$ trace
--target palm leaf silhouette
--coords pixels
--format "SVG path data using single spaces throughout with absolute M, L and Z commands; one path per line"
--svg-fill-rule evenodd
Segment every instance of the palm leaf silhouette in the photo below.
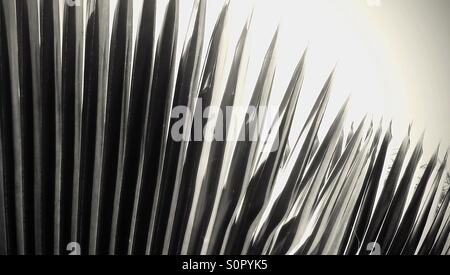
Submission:
M 289 84 L 277 105 L 278 117 L 274 119 L 269 114 L 277 65 L 279 29 L 273 34 L 248 102 L 243 106 L 247 113 L 243 115 L 232 109 L 230 117 L 203 116 L 212 106 L 223 110 L 243 103 L 251 53 L 249 44 L 253 14 L 249 15 L 235 46 L 228 49 L 230 1 L 225 3 L 216 21 L 211 38 L 204 36 L 207 25 L 207 0 L 195 0 L 186 34 L 179 35 L 180 4 L 178 0 L 170 0 L 165 8 L 152 0 L 144 0 L 141 9 L 135 11 L 132 0 L 119 0 L 111 13 L 108 0 L 81 1 L 79 6 L 64 5 L 58 0 L 1 0 L 0 11 L 0 254 L 65 254 L 67 243 L 79 242 L 82 254 L 366 254 L 369 243 L 378 242 L 384 254 L 448 254 L 447 239 L 450 229 L 450 218 L 447 214 L 450 193 L 439 188 L 444 180 L 448 154 L 439 162 L 439 148 L 435 151 L 422 172 L 417 169 L 423 153 L 423 136 L 411 152 L 411 125 L 394 158 L 389 171 L 385 171 L 393 135 L 392 124 L 386 129 L 365 118 L 347 132 L 344 126 L 350 106 L 350 98 L 343 104 L 326 130 L 323 121 L 333 90 L 334 70 L 330 74 L 312 106 L 304 106 L 301 96 L 308 61 L 306 49 L 295 67 Z M 216 129 L 222 128 L 224 140 L 208 140 L 208 131 L 198 133 L 197 123 Z M 295 118 L 299 106 L 310 111 L 302 125 Z M 165 9 L 160 31 L 157 27 L 157 9 Z M 174 110 L 183 105 L 193 116 L 183 117 Z M 182 140 L 173 139 L 172 131 L 181 124 Z M 415 173 L 422 173 L 418 186 L 414 186 Z M 230 69 L 226 67 L 226 55 L 233 57 Z M 181 58 L 177 57 L 177 45 L 182 45 Z M 241 139 L 232 140 L 236 128 Z M 259 135 L 256 130 L 267 130 L 267 135 Z M 210 42 L 206 50 L 202 45 L 207 38 Z M 229 118 L 237 124 L 232 126 L 226 123 Z M 302 130 L 294 137 L 294 128 Z

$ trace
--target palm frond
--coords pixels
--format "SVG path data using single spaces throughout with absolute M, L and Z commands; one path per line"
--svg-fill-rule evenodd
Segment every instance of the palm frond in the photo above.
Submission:
M 278 70 L 280 28 L 276 30 L 267 48 L 254 85 L 246 101 L 250 60 L 252 56 L 251 36 L 254 29 L 252 12 L 243 26 L 236 44 L 230 47 L 230 7 L 236 3 L 225 2 L 218 16 L 211 37 L 206 37 L 208 6 L 206 0 L 192 0 L 192 10 L 186 33 L 181 33 L 180 0 L 171 0 L 163 6 L 152 0 L 144 0 L 138 10 L 131 0 L 118 0 L 114 6 L 107 0 L 81 1 L 80 6 L 64 5 L 58 0 L 2 0 L 0 6 L 0 254 L 67 254 L 66 246 L 74 241 L 81 245 L 81 254 L 344 254 L 372 254 L 370 243 L 379 243 L 382 254 L 448 254 L 447 240 L 450 230 L 448 177 L 446 173 L 448 154 L 439 162 L 439 147 L 422 169 L 418 167 L 425 149 L 423 135 L 411 152 L 411 127 L 398 148 L 393 142 L 395 134 L 392 121 L 388 128 L 364 118 L 346 130 L 351 98 L 345 101 L 329 126 L 324 123 L 333 93 L 333 82 L 339 68 L 332 71 L 310 107 L 301 100 L 309 61 L 306 49 L 296 64 L 287 87 L 279 96 L 280 101 L 276 105 L 274 84 Z M 296 118 L 300 107 L 310 112 L 303 118 Z M 161 28 L 157 28 L 159 12 L 163 12 Z M 272 118 L 269 109 L 276 106 L 277 116 Z M 207 39 L 210 43 L 207 49 L 202 46 Z M 391 161 L 392 147 L 397 150 Z M 416 186 L 415 177 L 418 173 L 420 177 Z M 244 107 L 242 113 L 234 107 Z

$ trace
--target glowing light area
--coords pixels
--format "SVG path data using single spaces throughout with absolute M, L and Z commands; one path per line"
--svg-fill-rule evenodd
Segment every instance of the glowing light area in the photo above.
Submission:
M 305 78 L 293 127 L 291 137 L 296 138 L 300 130 L 296 125 L 302 125 L 325 81 L 333 68 L 337 65 L 330 101 L 319 134 L 321 138 L 345 100 L 351 95 L 350 106 L 346 122 L 347 130 L 353 122 L 359 123 L 366 113 L 376 126 L 383 117 L 384 132 L 393 119 L 393 138 L 388 154 L 394 154 L 408 130 L 409 124 L 414 121 L 410 138 L 413 147 L 425 129 L 426 135 L 422 163 L 427 161 L 437 143 L 442 142 L 441 155 L 450 143 L 450 125 L 446 120 L 450 115 L 448 105 L 450 101 L 450 83 L 446 75 L 450 68 L 448 48 L 450 44 L 443 26 L 449 26 L 449 3 L 441 0 L 427 1 L 408 1 L 404 0 L 386 1 L 349 0 L 343 1 L 317 0 L 312 1 L 300 0 L 242 0 L 230 2 L 228 27 L 229 49 L 227 64 L 231 65 L 234 49 L 245 21 L 252 14 L 249 41 L 251 49 L 247 80 L 246 93 L 251 96 L 265 54 L 275 30 L 279 27 L 276 76 L 274 82 L 272 103 L 277 105 L 286 89 L 294 69 L 304 50 L 308 48 Z M 208 1 L 204 50 L 205 55 L 214 24 L 225 1 Z M 180 41 L 184 41 L 192 1 L 180 1 Z M 280 174 L 270 202 L 270 206 L 286 182 Z M 382 179 L 387 176 L 389 161 L 385 165 Z M 423 171 L 418 168 L 415 177 L 417 181 Z M 265 219 L 271 207 L 267 207 L 261 220 Z M 179 55 L 183 46 L 179 43 Z M 411 187 L 409 198 L 414 193 Z M 445 12 L 438 13 L 439 8 Z M 379 196 L 383 182 L 378 191 Z
M 426 130 L 424 152 L 421 163 L 427 162 L 437 143 L 441 143 L 441 158 L 450 144 L 450 124 L 447 120 L 450 116 L 450 81 L 448 77 L 450 66 L 448 27 L 450 23 L 450 1 L 442 0 L 425 1 L 415 0 L 392 0 L 388 1 L 348 0 L 342 1 L 320 0 L 241 0 L 230 1 L 228 25 L 228 53 L 226 61 L 229 70 L 238 38 L 247 19 L 252 14 L 249 36 L 247 40 L 250 45 L 250 58 L 245 92 L 250 98 L 266 52 L 275 31 L 279 27 L 276 76 L 274 81 L 272 103 L 278 104 L 287 87 L 295 67 L 304 51 L 308 47 L 305 78 L 290 139 L 291 147 L 301 130 L 294 125 L 302 125 L 332 69 L 337 66 L 330 101 L 319 134 L 323 136 L 343 103 L 350 95 L 351 99 L 345 127 L 348 131 L 353 121 L 356 126 L 366 114 L 377 126 L 382 117 L 384 132 L 393 119 L 393 138 L 387 154 L 394 155 L 412 122 L 411 146 L 415 146 L 422 132 Z M 225 1 L 207 1 L 206 25 L 203 56 L 204 60 L 215 22 Z M 181 52 L 192 8 L 194 2 L 182 0 L 180 4 L 178 59 Z M 158 0 L 157 33 L 158 33 L 168 0 Z M 277 197 L 285 181 L 280 175 L 272 200 Z M 382 179 L 386 177 L 390 162 L 386 161 Z M 418 168 L 415 177 L 416 182 L 424 171 Z M 136 11 L 141 4 L 140 0 L 135 2 Z M 385 181 L 381 181 L 378 196 Z M 411 187 L 409 199 L 414 191 Z
M 424 158 L 429 156 L 440 141 L 443 149 L 450 145 L 450 124 L 446 121 L 450 116 L 449 104 L 450 100 L 450 81 L 447 76 L 450 66 L 449 48 L 450 42 L 446 30 L 450 24 L 450 2 L 443 0 L 424 1 L 416 0 L 373 1 L 359 0 L 332 1 L 328 0 L 242 0 L 230 1 L 228 27 L 228 54 L 226 59 L 229 70 L 233 57 L 233 52 L 241 31 L 248 17 L 253 14 L 248 41 L 251 47 L 246 89 L 248 96 L 252 93 L 265 53 L 275 31 L 279 25 L 277 68 L 273 89 L 272 103 L 277 105 L 286 89 L 295 66 L 304 50 L 308 48 L 305 79 L 296 116 L 297 125 L 301 125 L 330 72 L 336 64 L 336 72 L 329 105 L 323 123 L 320 134 L 322 136 L 342 104 L 351 95 L 350 107 L 346 122 L 347 130 L 352 122 L 359 123 L 365 114 L 376 123 L 383 117 L 384 130 L 393 119 L 393 151 L 407 132 L 409 124 L 413 122 L 412 143 L 416 142 L 422 132 L 426 130 Z M 217 16 L 226 1 L 207 1 L 206 25 L 203 55 L 204 59 Z M 177 56 L 180 56 L 194 1 L 180 1 L 179 39 Z M 157 0 L 157 35 L 160 28 L 168 0 Z M 142 0 L 134 0 L 134 13 L 135 27 L 138 22 Z M 293 127 L 292 137 L 296 137 L 300 129 Z M 112 6 L 116 6 L 117 0 L 112 0 Z
M 277 61 L 277 71 L 273 89 L 273 103 L 277 104 L 286 88 L 295 66 L 304 50 L 308 48 L 305 80 L 296 119 L 300 125 L 333 67 L 337 65 L 331 98 L 322 129 L 327 129 L 338 110 L 347 97 L 351 94 L 351 101 L 346 128 L 353 122 L 358 123 L 366 113 L 377 123 L 383 116 L 385 129 L 392 118 L 394 135 L 393 144 L 397 144 L 407 132 L 408 125 L 413 121 L 412 142 L 416 141 L 422 131 L 426 129 L 425 155 L 429 155 L 434 148 L 428 148 L 440 141 L 444 147 L 450 144 L 450 124 L 444 121 L 450 116 L 448 105 L 450 101 L 449 82 L 443 75 L 447 72 L 450 65 L 448 51 L 439 52 L 440 48 L 444 49 L 449 38 L 439 41 L 438 48 L 432 40 L 441 37 L 439 28 L 429 29 L 429 34 L 416 28 L 422 14 L 428 21 L 428 28 L 441 25 L 436 21 L 445 19 L 438 17 L 433 21 L 429 17 L 436 14 L 430 8 L 426 9 L 417 1 L 380 1 L 352 0 L 340 1 L 318 0 L 313 1 L 299 0 L 242 0 L 230 2 L 228 27 L 229 35 L 229 51 L 226 64 L 231 65 L 235 45 L 246 20 L 253 11 L 252 23 L 250 29 L 251 52 L 246 91 L 251 94 L 264 56 L 276 28 L 280 26 Z M 204 56 L 217 17 L 225 1 L 207 1 L 207 11 Z M 192 7 L 194 1 L 180 1 L 180 14 L 178 55 L 180 55 Z M 157 29 L 160 27 L 167 0 L 159 0 Z M 444 0 L 427 1 L 426 6 L 432 7 L 435 1 L 445 9 L 449 6 Z M 136 1 L 135 8 L 139 9 L 142 1 Z M 293 137 L 301 129 L 293 128 Z M 410 16 L 411 10 L 415 11 L 415 16 Z M 417 47 L 419 41 L 425 45 Z M 429 38 L 423 41 L 420 37 Z M 424 9 L 422 13 L 417 9 Z

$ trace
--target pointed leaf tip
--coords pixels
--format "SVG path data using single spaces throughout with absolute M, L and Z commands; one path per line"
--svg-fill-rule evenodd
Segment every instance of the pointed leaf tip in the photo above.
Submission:
M 271 43 L 271 47 L 275 45 L 278 39 L 279 32 L 280 26 L 279 24 L 278 24 L 274 33 L 273 36 Z
M 366 113 L 363 118 L 361 122 L 361 123 L 365 123 L 367 120 L 368 114 Z
M 327 85 L 329 86 L 333 80 L 335 76 L 336 72 L 336 66 L 335 66 L 329 75 L 327 79 L 326 84 Z
M 445 154 L 443 162 L 444 164 L 447 163 L 449 153 L 450 149 L 450 148 L 448 148 Z
M 351 95 L 349 95 L 346 99 L 344 103 L 344 106 L 348 106 L 349 103 L 351 99 Z
M 331 74 L 333 77 L 336 73 L 338 65 L 338 63 L 337 61 L 333 67 L 332 72 L 331 70 Z
M 247 31 L 250 27 L 251 23 L 253 19 L 254 11 L 254 7 L 252 7 L 251 11 L 246 21 L 245 27 Z
M 419 139 L 420 143 L 423 143 L 424 141 L 425 134 L 425 130 L 424 130 L 421 135 Z
M 441 144 L 440 141 L 434 153 L 436 155 L 439 153 Z
M 432 156 L 431 161 L 434 163 L 437 161 L 439 153 L 440 148 L 440 144 L 439 144 L 434 152 Z
M 278 36 L 280 29 L 281 24 L 279 23 L 277 23 L 276 32 L 275 30 L 275 35 Z
M 229 8 L 230 4 L 230 0 L 226 0 L 223 7 L 223 11 L 227 11 Z
M 224 24 L 226 16 L 228 13 L 229 6 L 230 2 L 230 0 L 227 0 L 224 4 L 219 15 L 217 22 L 221 22 L 221 24 Z
M 300 60 L 300 64 L 303 64 L 300 66 L 303 66 L 306 60 L 306 59 L 308 52 L 308 47 L 306 47 L 302 55 Z

